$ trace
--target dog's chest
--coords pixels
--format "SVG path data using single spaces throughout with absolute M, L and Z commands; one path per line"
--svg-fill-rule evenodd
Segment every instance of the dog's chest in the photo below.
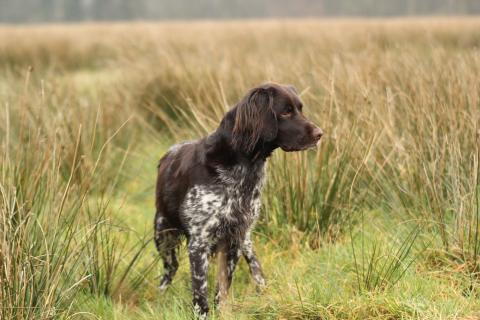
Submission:
M 255 222 L 258 217 L 260 209 L 260 196 L 263 180 L 264 170 L 263 166 L 252 168 L 239 167 L 235 167 L 230 170 L 224 170 L 218 169 L 218 178 L 212 183 L 205 185 L 196 185 L 189 190 L 182 205 L 182 212 L 188 231 L 191 236 L 211 242 L 223 238 L 237 239 L 239 240 L 243 238 L 248 228 Z

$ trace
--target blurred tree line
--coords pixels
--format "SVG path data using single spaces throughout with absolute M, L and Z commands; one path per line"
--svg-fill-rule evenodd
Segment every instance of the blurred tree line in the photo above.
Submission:
M 308 16 L 389 16 L 420 15 L 455 15 L 480 14 L 480 0 L 0 0 L 0 22 L 44 22 L 77 21 L 139 20 L 195 19 L 224 18 L 299 17 Z

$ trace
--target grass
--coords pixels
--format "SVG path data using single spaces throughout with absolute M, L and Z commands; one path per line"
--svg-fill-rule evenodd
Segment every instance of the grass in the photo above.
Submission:
M 294 84 L 301 93 L 307 115 L 327 132 L 319 149 L 295 154 L 275 153 L 269 161 L 268 178 L 263 198 L 263 214 L 253 236 L 269 283 L 265 291 L 257 293 L 244 262 L 240 263 L 226 310 L 212 312 L 213 319 L 473 319 L 480 316 L 479 290 L 480 114 L 480 20 L 476 18 L 432 18 L 428 19 L 255 21 L 10 27 L 0 26 L 0 251 L 0 319 L 191 319 L 188 260 L 185 251 L 180 252 L 180 268 L 171 288 L 165 294 L 156 290 L 161 270 L 152 240 L 153 200 L 156 162 L 173 142 L 202 136 L 215 128 L 224 113 L 248 88 L 268 80 Z M 210 288 L 214 287 L 214 266 L 209 279 Z

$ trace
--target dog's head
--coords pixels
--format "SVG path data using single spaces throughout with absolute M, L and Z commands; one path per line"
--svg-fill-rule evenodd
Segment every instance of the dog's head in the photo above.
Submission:
M 232 144 L 235 149 L 247 153 L 252 152 L 257 146 L 268 144 L 274 148 L 279 147 L 285 151 L 295 151 L 304 150 L 316 146 L 322 135 L 323 131 L 306 118 L 302 112 L 303 105 L 294 87 L 287 85 L 283 85 L 272 83 L 268 83 L 252 89 L 247 94 L 236 106 L 235 118 L 232 133 Z

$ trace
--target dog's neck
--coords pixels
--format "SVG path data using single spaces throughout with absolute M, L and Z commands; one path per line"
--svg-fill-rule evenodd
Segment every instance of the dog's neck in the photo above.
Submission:
M 273 142 L 265 142 L 260 139 L 250 152 L 246 152 L 239 150 L 235 150 L 232 143 L 231 124 L 230 126 L 226 123 L 223 122 L 218 129 L 206 138 L 207 152 L 207 158 L 211 160 L 216 164 L 226 167 L 231 167 L 237 165 L 244 165 L 250 167 L 256 167 L 260 163 L 264 163 L 277 147 Z

